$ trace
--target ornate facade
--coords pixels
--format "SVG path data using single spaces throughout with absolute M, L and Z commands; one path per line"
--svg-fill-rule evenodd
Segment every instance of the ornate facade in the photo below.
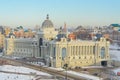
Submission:
M 84 39 L 84 41 L 73 39 L 74 40 L 69 40 L 67 34 L 65 37 L 65 34 L 61 35 L 62 36 L 57 36 L 57 37 L 61 38 L 59 40 L 52 36 L 52 35 L 56 36 L 58 34 L 54 31 L 53 23 L 51 23 L 51 21 L 47 21 L 45 20 L 43 23 L 42 27 L 43 31 L 43 36 L 41 36 L 42 42 L 41 41 L 42 45 L 41 43 L 40 48 L 41 57 L 45 59 L 46 60 L 46 64 L 49 66 L 56 67 L 62 67 L 66 64 L 68 64 L 69 67 L 78 67 L 92 65 L 98 65 L 107 66 L 109 63 L 110 56 L 109 55 L 109 43 L 105 38 L 101 38 L 100 41 L 85 41 Z M 47 15 L 47 20 L 50 18 Z M 52 33 L 51 32 L 50 34 L 51 30 L 53 30 Z M 51 39 L 53 38 L 54 40 Z
M 61 38 L 61 41 L 53 41 L 49 42 L 49 44 L 48 49 L 46 45 L 46 49 L 44 49 L 44 52 L 46 56 L 47 65 L 54 67 L 62 67 L 66 64 L 68 64 L 69 67 L 78 67 L 85 66 L 94 65 L 98 65 L 107 66 L 109 63 L 110 58 L 109 53 L 109 43 L 105 38 L 101 38 L 100 41 L 87 41 L 73 40 L 69 41 L 65 38 Z

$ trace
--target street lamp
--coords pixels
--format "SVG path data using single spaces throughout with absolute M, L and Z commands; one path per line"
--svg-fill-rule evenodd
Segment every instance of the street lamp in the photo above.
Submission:
M 68 64 L 67 63 L 63 65 L 65 66 L 63 67 L 66 71 L 66 78 L 65 79 L 67 80 L 67 74 Z

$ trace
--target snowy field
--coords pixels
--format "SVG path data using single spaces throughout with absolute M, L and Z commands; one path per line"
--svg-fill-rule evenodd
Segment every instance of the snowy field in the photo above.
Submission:
M 110 49 L 113 49 L 109 51 L 111 59 L 111 60 L 120 61 L 120 50 L 116 50 L 119 48 L 120 48 L 118 45 L 114 44 L 112 45 L 110 45 Z
M 33 80 L 35 78 L 32 76 L 23 75 L 13 74 L 1 73 L 0 74 L 0 80 Z
M 53 76 L 47 73 L 41 72 L 31 69 L 19 66 L 5 65 L 2 66 L 0 66 L 0 80 L 33 80 L 37 77 L 35 77 L 36 75 L 41 77 L 45 76 L 43 77 L 49 77 L 49 78 Z

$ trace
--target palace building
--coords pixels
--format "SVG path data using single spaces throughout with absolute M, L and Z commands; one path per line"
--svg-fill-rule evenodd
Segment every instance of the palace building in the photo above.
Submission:
M 68 64 L 69 67 L 77 67 L 93 65 L 97 65 L 108 66 L 110 58 L 109 53 L 109 42 L 108 40 L 107 42 L 105 38 L 102 38 L 98 41 L 89 41 L 77 40 L 73 34 L 67 35 L 69 34 L 58 34 L 55 30 L 53 26 L 53 24 L 49 19 L 48 14 L 46 19 L 49 21 L 47 21 L 45 20 L 42 25 L 43 32 L 44 38 L 42 35 L 41 39 L 43 39 L 39 42 L 43 43 L 40 45 L 40 49 L 41 57 L 45 59 L 48 66 L 57 67 L 62 67 L 66 64 Z M 52 30 L 54 31 L 49 31 Z M 50 33 L 51 32 L 53 33 Z
M 109 64 L 110 59 L 109 52 L 109 41 L 105 41 L 107 40 L 104 38 L 99 38 L 101 39 L 96 41 L 91 40 L 87 41 L 88 40 L 78 40 L 74 34 L 67 34 L 69 33 L 63 34 L 57 32 L 59 31 L 56 31 L 53 24 L 51 20 L 49 20 L 49 16 L 47 14 L 46 20 L 43 22 L 41 27 L 35 38 L 31 39 L 17 39 L 13 38 L 5 39 L 5 46 L 6 44 L 4 51 L 5 49 L 5 55 L 15 56 L 26 57 L 39 57 L 44 59 L 46 63 L 45 64 L 52 67 L 58 67 L 56 68 L 62 67 L 66 64 L 70 67 L 72 68 L 86 66 L 95 65 L 108 66 Z
M 67 38 L 61 38 L 61 40 L 59 41 L 55 40 L 48 43 L 47 42 L 43 44 L 44 48 L 43 50 L 45 57 L 43 58 L 45 58 L 47 63 L 45 63 L 49 66 L 56 67 L 62 67 L 66 64 L 68 64 L 69 67 L 80 67 L 85 66 L 96 65 L 107 66 L 109 63 L 110 58 L 109 53 L 109 43 L 105 38 L 101 38 L 100 41 L 88 41 L 72 40 L 67 40 Z

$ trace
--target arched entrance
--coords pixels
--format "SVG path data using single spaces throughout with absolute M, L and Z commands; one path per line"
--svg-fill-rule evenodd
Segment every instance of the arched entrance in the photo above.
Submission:
M 101 66 L 107 66 L 107 61 L 101 61 Z

